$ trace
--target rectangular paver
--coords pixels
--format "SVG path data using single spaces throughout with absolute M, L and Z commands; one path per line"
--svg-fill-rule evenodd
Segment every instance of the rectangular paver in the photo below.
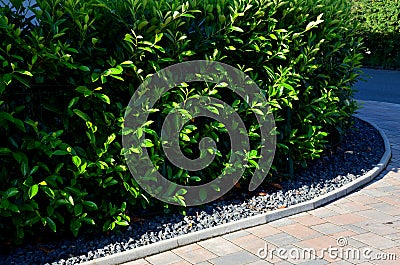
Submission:
M 356 212 L 366 210 L 368 210 L 372 208 L 368 205 L 365 205 L 361 203 L 351 201 L 349 202 L 345 202 L 347 203 L 337 205 L 338 207 L 349 210 L 351 212 Z
M 170 251 L 166 251 L 168 252 L 165 252 L 148 257 L 145 260 L 154 265 L 170 265 L 181 261 L 184 260 L 174 253 Z
M 266 241 L 254 235 L 250 234 L 242 237 L 231 240 L 231 242 L 237 245 L 241 248 L 242 248 L 255 255 L 257 255 L 258 251 L 260 248 L 264 248 L 267 243 Z
M 370 233 L 366 233 L 359 235 L 353 236 L 353 238 L 357 240 L 370 246 L 375 247 L 379 249 L 384 249 L 394 247 L 398 245 L 396 242 L 382 236 L 372 233 L 368 232 Z
M 382 196 L 384 197 L 379 197 L 378 200 L 379 200 L 392 205 L 395 206 L 396 206 L 400 205 L 400 199 L 398 199 L 392 196 Z
M 363 188 L 362 193 L 367 195 L 371 197 L 377 198 L 378 197 L 387 196 L 387 193 L 385 192 L 380 191 L 376 189 L 372 189 L 366 190 L 368 189 L 364 189 Z
M 330 204 L 326 206 L 323 208 L 330 210 L 331 210 L 337 213 L 338 214 L 340 214 L 351 213 L 352 211 L 348 209 L 344 209 L 338 206 L 339 205 Z
M 218 256 L 211 252 L 197 244 L 192 244 L 190 245 L 181 247 L 174 250 L 172 251 L 183 259 L 193 264 L 195 264 L 209 260 L 217 257 Z
M 304 240 L 293 244 L 295 245 L 302 248 L 313 248 L 317 250 L 321 250 L 323 248 L 327 248 L 331 246 L 335 246 L 337 242 L 336 241 L 334 238 L 327 236 L 323 236 L 319 237 L 306 240 Z
M 264 238 L 264 237 L 280 233 L 282 232 L 278 229 L 274 227 L 269 224 L 264 224 L 255 227 L 249 228 L 244 231 L 246 231 L 258 236 L 259 237 Z
M 358 192 L 353 194 L 352 194 L 348 196 L 348 199 L 352 201 L 357 202 L 364 205 L 372 204 L 380 201 L 379 200 L 379 199 L 369 196 L 365 194 L 360 193 L 362 192 Z
M 351 237 L 347 238 L 349 248 L 351 245 L 351 247 L 358 248 L 367 247 L 368 245 L 353 238 L 354 237 Z
M 400 232 L 398 233 L 397 233 L 385 235 L 385 237 L 390 239 L 393 240 L 400 240 Z
M 390 194 L 394 194 L 400 192 L 400 187 L 396 186 L 392 186 L 391 184 L 387 183 L 388 186 L 381 187 L 377 187 L 376 189 L 382 192 L 388 193 Z
M 217 255 L 217 256 L 221 256 L 229 254 L 236 252 L 243 250 L 242 249 L 229 241 L 221 237 L 215 237 L 217 238 L 212 238 L 198 243 L 199 245 L 213 253 Z
M 369 262 L 373 264 L 376 264 L 374 258 L 377 255 L 384 252 L 376 248 L 369 246 L 367 247 L 362 247 L 357 250 L 359 250 L 358 255 L 359 253 L 359 257 L 354 256 L 354 254 L 346 258 L 351 262 L 357 264 L 362 264 L 365 262 Z
M 278 227 L 287 225 L 292 224 L 296 223 L 295 222 L 294 220 L 287 218 L 282 218 L 284 219 L 280 219 L 269 223 L 272 227 Z
M 298 223 L 294 224 L 293 224 L 285 226 L 279 227 L 279 229 L 288 234 L 295 237 L 304 240 L 302 239 L 307 239 L 316 237 L 321 236 L 321 233 L 308 227 Z
M 332 223 L 323 223 L 325 224 L 321 224 L 312 226 L 310 227 L 315 230 L 320 232 L 321 233 L 328 235 L 340 232 L 346 231 L 346 229 L 345 229 L 340 226 L 336 225 Z
M 373 222 L 369 221 L 367 222 L 363 222 L 356 224 L 355 225 L 365 230 L 376 234 L 379 235 L 385 236 L 386 235 L 399 233 L 400 231 L 400 230 L 397 229 L 388 225 L 384 224 L 380 222 Z
M 360 234 L 368 232 L 368 231 L 364 229 L 359 226 L 352 224 L 349 224 L 345 225 L 340 226 L 345 229 L 350 230 L 358 234 Z
M 375 210 L 367 210 L 358 212 L 357 211 L 357 215 L 363 216 L 373 220 L 376 222 L 380 222 L 381 223 L 385 222 L 389 222 L 397 220 L 397 218 L 391 215 Z
M 224 235 L 222 237 L 227 240 L 231 240 L 237 238 L 245 236 L 250 234 L 251 233 L 245 230 L 241 230 L 236 232 L 235 232 Z M 257 226 L 255 227 L 260 227 L 258 226 Z
M 347 230 L 340 232 L 331 234 L 330 236 L 336 239 L 341 238 L 348 238 L 358 234 L 353 231 Z
M 386 213 L 384 214 L 395 215 L 400 213 L 399 204 L 396 207 L 395 205 L 383 202 L 381 202 L 374 204 L 370 204 L 369 206 L 377 210 Z
M 271 243 L 276 246 L 279 247 L 290 244 L 300 241 L 301 240 L 297 238 L 286 233 L 283 232 L 281 233 L 265 237 L 264 236 L 264 240 L 269 241 L 267 242 Z
M 337 215 L 338 213 L 334 211 L 327 209 L 324 207 L 320 207 L 322 208 L 318 208 L 308 212 L 310 213 L 310 214 L 319 218 L 322 218 Z
M 307 214 L 307 215 L 292 217 L 291 219 L 295 220 L 297 222 L 302 224 L 303 225 L 310 226 L 324 223 L 327 221 L 311 214 Z
M 218 257 L 213 259 L 209 260 L 212 264 L 219 265 L 241 265 L 251 263 L 260 260 L 260 258 L 245 251 L 239 251 L 241 252 L 236 252 Z
M 361 216 L 357 214 L 349 213 L 345 213 L 347 214 L 342 214 L 334 216 L 323 218 L 330 222 L 334 223 L 338 225 L 353 224 L 369 220 L 365 217 Z

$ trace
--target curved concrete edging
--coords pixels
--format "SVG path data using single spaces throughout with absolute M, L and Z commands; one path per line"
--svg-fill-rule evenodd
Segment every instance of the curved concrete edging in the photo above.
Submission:
M 385 152 L 380 161 L 375 167 L 359 178 L 335 190 L 311 200 L 282 209 L 275 210 L 270 212 L 250 217 L 198 231 L 137 248 L 82 263 L 84 265 L 111 265 L 124 263 L 156 254 L 186 245 L 229 233 L 259 225 L 306 211 L 312 210 L 346 195 L 369 182 L 379 175 L 387 166 L 391 157 L 391 149 L 389 141 L 383 130 L 375 124 L 367 119 L 358 115 L 354 115 L 358 118 L 367 122 L 377 129 L 383 139 L 385 148 Z

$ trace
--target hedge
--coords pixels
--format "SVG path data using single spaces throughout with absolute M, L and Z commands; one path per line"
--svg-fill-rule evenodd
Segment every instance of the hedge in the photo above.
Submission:
M 357 35 L 363 38 L 364 45 L 366 46 L 364 53 L 365 58 L 363 64 L 370 67 L 391 68 L 400 69 L 400 1 L 382 0 L 352 0 L 353 4 L 352 11 L 355 21 L 359 26 L 357 31 Z
M 26 9 L 15 0 L 15 6 L 0 7 L 0 28 L 0 130 L 2 138 L 0 145 L 0 219 L 0 238 L 21 242 L 31 235 L 50 231 L 77 236 L 84 226 L 87 233 L 105 231 L 126 225 L 144 209 L 170 211 L 169 206 L 153 199 L 138 186 L 127 169 L 122 150 L 121 137 L 125 108 L 131 95 L 146 77 L 167 66 L 187 60 L 204 59 L 222 62 L 236 67 L 246 72 L 265 92 L 277 125 L 278 143 L 274 162 L 267 181 L 294 176 L 296 168 L 306 166 L 306 162 L 319 157 L 326 147 L 338 140 L 350 124 L 350 117 L 356 108 L 352 87 L 357 78 L 361 58 L 361 43 L 351 22 L 350 4 L 343 0 L 188 0 L 136 0 L 122 1 L 100 0 L 76 1 L 72 0 L 60 1 L 38 0 L 36 5 L 29 7 L 35 15 L 34 19 L 25 17 Z M 203 120 L 189 124 L 181 134 L 180 145 L 187 154 L 197 146 L 198 140 L 207 135 L 219 143 L 220 153 L 209 167 L 195 174 L 172 167 L 161 152 L 157 124 L 176 103 L 208 91 L 208 95 L 225 100 L 242 116 L 248 129 L 252 147 L 251 160 L 242 181 L 246 182 L 256 166 L 260 148 L 257 123 L 248 106 L 238 97 L 220 87 L 210 87 L 206 83 L 185 88 L 178 87 L 159 101 L 159 109 L 152 117 L 155 122 L 145 128 L 154 163 L 164 175 L 178 183 L 195 184 L 211 180 L 229 157 L 229 145 L 226 141 L 224 126 L 214 121 Z

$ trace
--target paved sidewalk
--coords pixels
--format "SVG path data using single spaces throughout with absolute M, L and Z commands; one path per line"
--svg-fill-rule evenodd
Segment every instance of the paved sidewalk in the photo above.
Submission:
M 376 124 L 385 131 L 392 145 L 392 160 L 387 169 L 371 184 L 347 196 L 320 208 L 262 225 L 196 243 L 142 259 L 126 263 L 123 265 L 164 265 L 171 264 L 176 265 L 193 264 L 238 265 L 249 264 L 253 265 L 272 264 L 298 264 L 302 263 L 315 264 L 400 264 L 400 112 L 400 105 L 387 103 L 367 101 L 359 112 L 361 116 Z

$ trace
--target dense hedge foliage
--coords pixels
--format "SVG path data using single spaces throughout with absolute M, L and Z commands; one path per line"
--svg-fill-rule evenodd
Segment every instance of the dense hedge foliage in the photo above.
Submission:
M 127 225 L 139 209 L 160 205 L 141 190 L 128 172 L 121 149 L 121 134 L 125 107 L 131 95 L 147 76 L 169 65 L 187 60 L 204 59 L 220 61 L 242 69 L 265 91 L 275 118 L 279 134 L 277 152 L 269 178 L 291 176 L 296 167 L 306 165 L 306 161 L 318 157 L 328 143 L 328 139 L 335 141 L 349 124 L 349 117 L 355 110 L 351 87 L 358 76 L 356 69 L 362 58 L 359 52 L 360 45 L 350 21 L 350 8 L 346 0 L 191 0 L 186 2 L 177 0 L 141 0 L 115 1 L 107 0 L 67 1 L 39 0 L 30 10 L 36 14 L 34 19 L 25 17 L 26 8 L 16 3 L 13 8 L 1 7 L 0 12 L 0 132 L 2 137 L 0 147 L 0 234 L 2 238 L 21 240 L 27 235 L 45 230 L 61 232 L 70 231 L 76 236 L 83 226 L 93 230 L 108 230 Z M 157 121 L 145 128 L 149 141 L 147 147 L 163 174 L 176 182 L 188 184 L 210 180 L 229 154 L 224 152 L 224 127 L 212 121 L 202 124 L 189 124 L 181 133 L 181 147 L 187 154 L 195 147 L 198 139 L 206 135 L 221 143 L 221 153 L 209 168 L 193 176 L 187 172 L 165 165 L 164 157 L 160 151 L 159 136 L 155 133 Z M 153 115 L 155 121 L 161 120 L 176 103 L 199 94 L 211 95 L 221 98 L 224 87 L 177 88 L 163 97 L 160 103 L 160 110 Z M 247 176 L 255 168 L 260 145 L 257 140 L 257 124 L 247 105 L 234 95 L 226 99 L 244 118 L 253 144 Z
M 353 5 L 352 12 L 353 12 L 355 20 L 359 25 L 359 29 L 357 35 L 363 38 L 364 43 L 366 47 L 365 58 L 363 62 L 366 66 L 390 68 L 395 68 L 400 69 L 400 1 L 396 0 L 353 0 Z

